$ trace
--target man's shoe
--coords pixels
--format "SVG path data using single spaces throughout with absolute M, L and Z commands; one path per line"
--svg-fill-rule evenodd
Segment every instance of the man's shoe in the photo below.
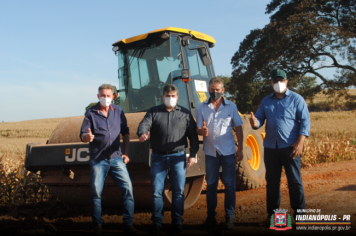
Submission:
M 154 234 L 158 234 L 160 232 L 161 228 L 161 226 L 157 224 L 153 224 L 152 227 L 151 233 Z
M 199 227 L 204 230 L 208 230 L 217 226 L 217 222 L 215 218 L 216 217 L 212 218 L 208 217 L 204 223 Z
M 173 228 L 174 233 L 179 233 L 184 231 L 182 224 L 175 224 L 174 223 Z
M 260 222 L 259 221 L 259 226 L 264 227 L 265 226 L 269 226 L 270 224 L 270 217 L 267 217 L 266 219 Z
M 139 235 L 140 233 L 140 231 L 136 230 L 133 225 L 125 225 L 124 228 L 124 233 L 130 235 Z
M 225 228 L 227 230 L 233 230 L 234 228 L 233 217 L 226 217 Z
M 102 235 L 102 224 L 94 224 L 94 234 L 97 235 Z

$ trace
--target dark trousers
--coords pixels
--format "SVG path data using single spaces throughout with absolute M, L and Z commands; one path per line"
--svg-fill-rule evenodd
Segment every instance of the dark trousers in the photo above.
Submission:
M 297 213 L 297 209 L 305 209 L 305 200 L 301 174 L 301 155 L 294 159 L 289 155 L 293 152 L 293 147 L 271 149 L 264 147 L 264 158 L 266 170 L 267 192 L 267 209 L 269 218 L 274 213 L 273 209 L 279 209 L 281 197 L 280 192 L 280 183 L 282 168 L 284 165 L 285 172 L 287 177 L 289 190 L 290 200 L 291 206 L 294 211 L 294 219 Z

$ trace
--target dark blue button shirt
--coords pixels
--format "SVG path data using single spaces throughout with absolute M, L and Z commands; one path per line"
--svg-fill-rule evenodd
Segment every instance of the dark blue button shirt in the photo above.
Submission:
M 275 149 L 277 143 L 279 148 L 284 148 L 290 146 L 297 141 L 300 135 L 309 136 L 310 128 L 310 118 L 307 105 L 303 97 L 296 93 L 287 89 L 284 95 L 281 99 L 276 98 L 275 93 L 268 96 L 263 99 L 259 108 L 255 115 L 257 119 L 258 127 L 259 128 L 263 125 L 266 119 L 266 135 L 264 141 L 264 147 Z
M 109 159 L 121 157 L 122 154 L 120 146 L 120 132 L 123 136 L 130 133 L 128 128 L 126 118 L 121 108 L 114 104 L 111 103 L 107 118 L 99 111 L 99 103 L 87 110 L 81 129 L 80 136 L 84 133 L 88 133 L 88 128 L 90 128 L 94 136 L 95 136 L 93 141 L 89 143 L 90 158 L 98 160 Z

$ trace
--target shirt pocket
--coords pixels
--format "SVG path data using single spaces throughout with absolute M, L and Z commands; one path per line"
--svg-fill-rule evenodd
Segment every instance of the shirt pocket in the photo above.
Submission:
M 95 136 L 93 141 L 101 145 L 99 146 L 101 147 L 105 146 L 107 141 L 108 141 L 106 136 L 108 135 L 108 128 L 106 126 L 106 122 L 95 122 L 94 125 L 94 130 L 92 130 L 93 135 Z
M 292 120 L 296 120 L 296 109 L 294 108 L 289 108 L 291 107 L 287 108 L 283 111 L 282 116 L 286 119 Z
M 107 128 L 103 127 L 96 127 L 95 129 L 94 127 L 94 131 L 93 134 L 96 135 L 104 135 L 108 132 Z
M 227 118 L 222 119 L 221 124 L 221 135 L 225 134 L 227 131 L 231 129 L 231 119 L 233 118 L 229 117 Z
M 185 131 L 186 130 L 188 125 L 187 120 L 187 119 L 183 117 L 179 117 L 175 120 L 174 124 L 177 128 L 184 129 L 184 133 Z
M 107 125 L 107 121 L 105 120 L 103 119 L 105 118 L 99 117 L 95 117 L 95 119 L 93 119 L 93 125 L 94 131 L 102 132 L 103 131 L 107 131 L 108 129 Z
M 264 110 L 266 118 L 267 119 L 274 119 L 276 117 L 275 112 L 275 107 L 272 103 L 271 105 L 268 105 L 264 106 Z

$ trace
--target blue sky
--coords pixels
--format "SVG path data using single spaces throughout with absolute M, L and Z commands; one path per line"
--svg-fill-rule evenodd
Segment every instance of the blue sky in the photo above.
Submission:
M 0 0 L 0 99 L 2 107 L 0 115 L 0 121 L 4 122 L 49 118 L 76 116 L 83 115 L 84 109 L 89 103 L 97 101 L 97 89 L 100 84 L 107 83 L 118 85 L 117 73 L 118 65 L 117 58 L 112 51 L 112 43 L 119 40 L 169 26 L 196 30 L 212 36 L 217 40 L 216 45 L 211 51 L 216 73 L 230 75 L 232 70 L 230 62 L 233 55 L 238 49 L 240 43 L 252 29 L 264 27 L 269 21 L 269 15 L 264 14 L 266 6 L 271 0 L 257 0 L 249 1 L 237 0 L 171 1 L 155 0 L 147 1 L 141 0 L 121 1 L 105 0 L 101 1 L 85 0 L 22 1 L 16 0 Z

